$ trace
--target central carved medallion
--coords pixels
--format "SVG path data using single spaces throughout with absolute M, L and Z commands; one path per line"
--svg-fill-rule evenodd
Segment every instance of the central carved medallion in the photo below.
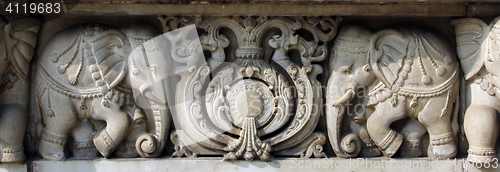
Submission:
M 238 139 L 231 142 L 223 149 L 230 152 L 224 156 L 225 159 L 237 159 L 243 155 L 244 159 L 251 160 L 258 156 L 264 160 L 270 159 L 270 145 L 261 141 L 260 137 L 276 131 L 288 121 L 289 117 L 293 115 L 292 111 L 294 99 L 289 93 L 293 92 L 289 87 L 289 83 L 282 74 L 271 67 L 264 61 L 260 59 L 261 55 L 255 54 L 253 50 L 252 52 L 242 52 L 247 56 L 237 56 L 235 61 L 215 72 L 216 74 L 207 87 L 205 103 L 208 111 L 208 115 L 213 123 L 225 132 L 231 133 L 235 135 L 240 135 Z M 244 57 L 255 57 L 249 59 Z M 279 78 L 278 82 L 275 80 Z
M 269 116 L 269 112 L 274 105 L 272 98 L 274 97 L 265 84 L 260 82 L 256 82 L 250 79 L 246 79 L 248 80 L 241 81 L 232 86 L 227 97 L 228 101 L 230 102 L 231 116 L 237 118 L 241 116 L 250 117 L 265 116 Z
M 263 107 L 263 101 L 260 94 L 258 92 L 251 90 L 245 90 L 238 94 L 236 98 L 235 104 L 234 106 L 238 113 L 243 115 L 247 117 L 255 117 L 259 115 L 262 111 Z

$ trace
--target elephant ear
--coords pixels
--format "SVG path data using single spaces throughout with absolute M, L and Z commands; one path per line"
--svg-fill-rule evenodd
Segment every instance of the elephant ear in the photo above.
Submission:
M 7 49 L 7 55 L 9 59 L 12 63 L 15 71 L 18 76 L 23 79 L 27 78 L 30 62 L 33 57 L 34 52 L 34 48 L 37 40 L 37 34 L 41 25 L 41 21 L 37 19 L 33 18 L 22 18 L 17 20 L 12 21 L 6 28 L 5 33 L 5 45 Z
M 481 20 L 473 18 L 465 18 L 463 19 L 456 19 L 451 22 L 455 29 L 456 38 L 457 46 L 457 53 L 461 63 L 461 67 L 464 72 L 466 80 L 468 80 L 477 74 L 481 69 L 484 65 L 485 59 L 485 55 L 481 55 L 481 49 L 483 41 L 487 38 L 489 31 L 488 25 Z
M 370 48 L 369 59 L 375 75 L 387 86 L 391 88 L 398 76 L 399 71 L 403 65 L 403 60 L 406 56 L 407 49 L 409 41 L 404 35 L 394 30 L 383 30 L 373 35 L 370 42 Z
M 109 84 L 109 88 L 112 88 L 117 85 L 122 81 L 126 74 L 126 70 L 127 64 L 126 58 L 129 54 L 131 50 L 128 39 L 124 33 L 120 31 L 115 29 L 111 29 L 99 33 L 93 36 L 89 41 L 92 46 L 93 54 L 97 61 L 97 64 L 100 71 L 104 80 Z M 74 83 L 78 82 L 75 80 L 71 80 L 74 78 L 78 79 L 79 73 L 80 72 L 78 68 L 69 68 L 67 73 L 76 77 L 70 77 L 70 82 Z

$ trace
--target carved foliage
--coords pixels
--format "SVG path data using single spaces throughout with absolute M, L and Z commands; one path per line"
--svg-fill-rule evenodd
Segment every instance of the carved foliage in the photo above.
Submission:
M 177 65 L 176 72 L 181 78 L 177 85 L 176 98 L 176 104 L 177 130 L 185 133 L 189 137 L 179 137 L 179 142 L 184 142 L 192 140 L 206 149 L 225 152 L 224 159 L 230 160 L 242 158 L 252 160 L 258 157 L 262 160 L 270 160 L 272 151 L 282 151 L 299 145 L 304 140 L 310 136 L 319 119 L 319 111 L 313 109 L 313 105 L 320 105 L 321 101 L 320 92 L 313 91 L 313 86 L 320 86 L 315 76 L 321 72 L 321 67 L 310 62 L 324 60 L 326 53 L 325 44 L 318 46 L 320 41 L 327 41 L 334 37 L 339 19 L 319 18 L 298 19 L 279 17 L 273 18 L 263 16 L 240 18 L 211 17 L 200 21 L 198 26 L 207 32 L 200 37 L 203 50 L 211 52 L 211 56 L 208 60 L 208 64 L 202 64 L 206 62 L 194 48 L 185 47 L 193 53 L 184 58 L 180 54 L 171 53 L 174 60 L 182 65 Z M 179 145 L 179 151 L 197 154 L 213 154 L 194 145 Z M 288 53 L 292 49 L 297 49 L 301 54 L 302 65 L 296 64 L 289 60 Z M 268 52 L 262 46 L 267 43 L 275 51 L 272 60 L 278 65 L 273 65 L 263 60 Z M 295 32 L 300 29 L 309 30 L 314 36 L 314 41 L 308 42 Z M 321 151 L 321 146 L 325 142 L 317 141 L 307 141 L 313 143 L 315 148 L 309 148 Z M 225 54 L 225 49 L 231 45 L 235 48 L 232 54 Z M 284 152 L 288 155 L 300 155 L 306 152 Z M 304 156 L 311 156 L 313 150 L 305 149 L 299 149 L 307 152 Z M 322 134 L 317 134 L 317 139 L 321 140 Z M 269 37 L 265 35 L 269 32 L 274 33 Z M 314 151 L 316 156 L 321 156 L 319 152 Z M 177 44 L 178 45 L 188 45 L 192 43 Z M 187 152 L 184 147 L 191 149 Z M 326 34 L 323 30 L 330 30 Z

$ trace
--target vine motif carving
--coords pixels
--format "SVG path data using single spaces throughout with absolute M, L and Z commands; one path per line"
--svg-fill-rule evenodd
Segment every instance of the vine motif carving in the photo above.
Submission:
M 177 132 L 184 133 L 178 137 L 177 155 L 224 155 L 225 160 L 245 159 L 250 161 L 258 158 L 265 161 L 272 159 L 271 153 L 309 157 L 313 154 L 317 157 L 324 157 L 322 149 L 325 139 L 323 134 L 312 134 L 319 118 L 319 110 L 313 110 L 313 105 L 321 104 L 321 93 L 312 89 L 320 85 L 316 77 L 322 70 L 321 66 L 311 63 L 324 60 L 327 52 L 325 43 L 334 37 L 340 18 L 335 19 L 324 17 L 296 18 L 259 16 L 237 17 L 193 17 L 189 20 L 205 33 L 200 34 L 200 43 L 203 50 L 210 53 L 210 57 L 205 60 L 202 55 L 193 43 L 174 39 L 183 34 L 168 36 L 176 49 L 189 49 L 191 53 L 184 56 L 171 51 L 172 58 L 175 62 L 176 73 L 181 79 L 176 85 L 176 120 Z M 184 25 L 178 18 L 160 18 L 165 28 Z M 297 64 L 291 60 L 288 53 L 291 50 L 298 50 L 301 64 Z M 310 32 L 313 36 L 313 41 L 306 41 L 297 31 L 301 29 Z M 285 149 L 296 147 L 296 152 L 283 152 Z M 264 49 L 265 45 L 272 49 Z M 185 142 L 194 143 L 185 145 Z M 270 59 L 272 63 L 265 60 Z

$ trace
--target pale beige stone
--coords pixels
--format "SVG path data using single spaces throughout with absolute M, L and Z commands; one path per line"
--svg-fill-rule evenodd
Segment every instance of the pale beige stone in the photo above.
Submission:
M 466 88 L 466 106 L 461 108 L 467 108 L 464 119 L 464 129 L 469 142 L 468 161 L 482 163 L 497 160 L 496 149 L 496 143 L 498 135 L 498 117 L 500 109 L 500 90 L 498 86 L 500 85 L 499 79 L 500 73 L 500 35 L 500 18 L 496 17 L 489 25 L 481 20 L 474 18 L 455 19 L 452 23 L 455 27 L 458 55 L 460 59 L 467 83 Z
M 195 24 L 206 31 L 198 40 L 194 25 L 168 32 L 145 43 L 146 51 L 142 57 L 138 52 L 136 57 L 137 75 L 145 75 L 141 78 L 154 78 L 155 81 L 164 78 L 163 91 L 151 84 L 151 89 L 147 88 L 147 84 L 140 86 L 141 92 L 148 101 L 157 103 L 169 99 L 169 104 L 176 128 L 171 137 L 175 146 L 174 156 L 224 155 L 223 160 L 244 159 L 250 161 L 256 159 L 270 161 L 272 153 L 283 156 L 320 157 L 327 156 L 322 152 L 326 139 L 323 133 L 314 131 L 320 117 L 320 110 L 313 108 L 318 108 L 322 105 L 320 84 L 316 77 L 322 71 L 322 67 L 311 63 L 324 61 L 326 54 L 326 44 L 319 45 L 319 41 L 326 43 L 334 37 L 340 19 L 313 17 L 305 19 L 286 17 L 211 17 L 203 20 L 198 17 L 188 18 L 181 20 L 171 17 L 167 18 L 159 17 L 166 31 L 179 25 Z M 293 33 L 302 28 L 314 35 L 314 41 L 308 41 Z M 300 54 L 301 63 L 293 62 L 288 55 L 288 50 L 297 50 Z M 210 52 L 211 56 L 205 60 L 202 50 Z M 265 35 L 274 29 L 281 31 L 270 35 Z M 233 38 L 229 39 L 230 32 L 235 33 Z M 174 76 L 180 77 L 179 81 L 173 80 Z M 266 50 L 262 44 L 269 44 Z M 222 29 L 230 29 L 229 33 Z M 273 57 L 268 56 L 274 51 Z M 154 71 L 149 77 L 149 71 Z M 323 30 L 318 24 L 322 23 Z M 272 63 L 266 60 L 270 58 Z
M 8 24 L 2 21 L 0 23 L 0 149 L 2 150 L 0 162 L 21 162 L 25 160 L 23 142 L 28 115 L 29 99 L 29 79 L 28 74 L 30 62 L 33 57 L 37 36 L 41 22 L 37 19 L 31 18 L 22 18 L 12 21 Z
M 151 157 L 135 150 L 142 150 L 143 140 L 158 142 L 159 146 L 147 151 L 157 156 L 162 152 L 166 140 L 156 141 L 145 137 L 156 134 L 154 128 L 160 128 L 165 134 L 170 122 L 163 123 L 147 122 L 155 119 L 154 114 L 145 112 L 138 108 L 132 95 L 131 82 L 128 77 L 127 59 L 132 50 L 157 34 L 155 29 L 150 25 L 144 24 L 133 24 L 121 27 L 103 24 L 87 24 L 70 27 L 55 35 L 44 47 L 36 65 L 34 80 L 36 103 L 40 109 L 36 110 L 41 120 L 37 121 L 40 126 L 44 126 L 39 137 L 38 150 L 41 156 L 46 159 L 57 160 L 62 160 L 66 158 L 64 148 L 71 141 L 73 154 L 76 158 L 88 159 L 97 157 L 98 151 L 105 157 L 109 157 L 117 150 L 116 155 L 122 157 L 135 157 L 140 155 L 144 157 Z M 70 135 L 74 139 L 69 139 Z
M 209 172 L 228 171 L 246 171 L 250 172 L 257 171 L 271 172 L 276 171 L 299 172 L 307 171 L 310 172 L 322 172 L 326 171 L 345 172 L 359 171 L 362 172 L 385 171 L 398 171 L 419 172 L 423 171 L 436 172 L 444 171 L 457 172 L 462 172 L 468 170 L 473 170 L 478 171 L 478 169 L 470 165 L 464 166 L 464 159 L 442 160 L 438 161 L 421 158 L 415 158 L 411 160 L 403 159 L 376 158 L 364 159 L 346 159 L 338 158 L 316 159 L 302 159 L 296 158 L 280 159 L 268 162 L 256 161 L 249 162 L 247 161 L 221 161 L 216 158 L 199 158 L 195 159 L 189 158 L 174 158 L 170 159 L 163 159 L 133 160 L 127 159 L 123 160 L 103 159 L 92 161 L 81 161 L 77 160 L 61 161 L 33 161 L 33 171 L 80 171 L 84 172 L 89 171 L 103 172 L 110 171 L 205 171 Z M 490 168 L 481 170 L 485 171 L 494 171 L 498 169 Z

